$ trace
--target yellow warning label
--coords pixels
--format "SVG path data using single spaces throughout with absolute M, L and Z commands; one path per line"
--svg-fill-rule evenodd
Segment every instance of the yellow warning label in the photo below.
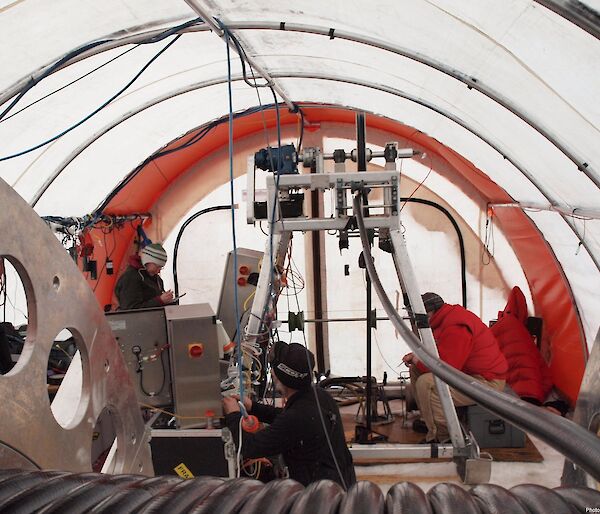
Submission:
M 174 468 L 174 470 L 181 478 L 186 479 L 191 479 L 195 477 L 192 473 L 184 463 L 182 463 L 180 464 Z

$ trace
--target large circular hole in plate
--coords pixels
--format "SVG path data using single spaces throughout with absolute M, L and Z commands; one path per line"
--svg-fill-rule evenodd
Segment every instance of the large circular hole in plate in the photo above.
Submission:
M 23 353 L 29 320 L 28 295 L 33 296 L 30 282 L 24 267 L 15 259 L 10 256 L 1 255 L 0 260 L 0 376 L 9 373 L 17 363 Z
M 116 457 L 117 446 L 116 427 L 113 411 L 109 407 L 105 407 L 101 412 L 97 419 L 93 429 L 92 439 L 91 454 L 92 471 L 97 472 L 110 472 L 114 466 L 114 461 Z
M 47 376 L 47 385 L 52 413 L 57 422 L 65 429 L 78 421 L 76 417 L 81 403 L 84 379 L 84 363 L 81 349 L 86 347 L 80 343 L 80 338 L 69 329 L 63 329 L 55 338 L 48 357 Z

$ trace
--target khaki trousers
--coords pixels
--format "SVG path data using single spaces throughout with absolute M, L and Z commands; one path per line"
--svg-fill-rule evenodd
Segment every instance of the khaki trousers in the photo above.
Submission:
M 434 380 L 434 376 L 431 372 L 425 373 L 420 373 L 415 366 L 411 366 L 410 375 L 416 402 L 421 414 L 422 420 L 426 423 L 428 430 L 426 440 L 430 441 L 435 439 L 440 442 L 444 442 L 450 439 L 446 422 L 439 396 Z M 471 398 L 451 387 L 450 388 L 450 394 L 456 407 L 472 405 L 476 403 Z M 502 391 L 505 386 L 505 380 L 487 380 L 479 375 L 472 375 L 473 379 L 498 391 Z

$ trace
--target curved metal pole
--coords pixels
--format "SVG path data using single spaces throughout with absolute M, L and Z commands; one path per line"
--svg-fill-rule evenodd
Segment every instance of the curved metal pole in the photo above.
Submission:
M 329 76 L 314 73 L 294 72 L 288 73 L 273 73 L 272 76 L 280 78 L 306 78 L 318 80 L 327 80 L 346 83 L 374 89 L 403 98 L 427 108 L 443 116 L 457 124 L 484 142 L 501 155 L 506 160 L 510 163 L 531 182 L 534 187 L 552 204 L 557 203 L 552 195 L 536 181 L 532 174 L 529 172 L 513 158 L 508 150 L 500 147 L 456 116 L 426 101 L 390 87 L 345 77 Z M 583 237 L 579 233 L 578 229 L 569 216 L 559 212 L 560 215 L 570 228 L 582 246 L 587 252 L 599 272 L 600 270 L 600 261 L 596 257 Z
M 233 35 L 230 28 L 223 24 L 209 12 L 196 0 L 185 0 L 188 5 L 208 24 L 211 26 L 212 31 L 229 45 L 234 52 L 240 53 L 238 48 L 226 31 Z M 234 34 L 244 54 L 239 56 L 244 59 L 273 89 L 284 101 L 290 110 L 294 111 L 296 107 L 291 99 L 281 87 L 270 75 L 268 71 L 255 60 L 253 56 L 246 54 L 244 47 L 248 46 L 239 36 Z
M 308 78 L 320 80 L 342 81 L 355 85 L 376 89 L 386 93 L 401 97 L 418 104 L 443 116 L 457 124 L 474 135 L 499 153 L 530 181 L 533 185 L 551 204 L 555 203 L 554 197 L 540 185 L 530 173 L 511 156 L 508 150 L 497 145 L 458 117 L 424 100 L 386 86 L 342 77 L 295 72 L 291 73 L 276 73 L 272 75 L 281 78 Z M 206 87 L 227 83 L 227 77 L 220 77 L 196 84 L 191 85 L 172 91 L 148 101 L 137 108 L 122 115 L 92 135 L 67 156 L 36 193 L 30 203 L 33 207 L 56 179 L 73 160 L 99 138 L 123 122 L 135 115 L 151 107 L 174 97 Z M 598 270 L 600 270 L 600 262 L 591 250 L 584 238 L 580 236 L 577 228 L 568 215 L 560 215 L 570 228 L 588 254 Z M 243 76 L 239 74 L 233 77 L 231 81 L 238 81 L 243 80 Z
M 534 406 L 519 399 L 496 391 L 474 380 L 469 376 L 430 355 L 422 346 L 419 340 L 403 320 L 390 301 L 382 285 L 375 268 L 363 219 L 361 197 L 356 195 L 353 202 L 353 212 L 359 228 L 367 270 L 384 309 L 395 327 L 412 350 L 432 373 L 452 387 L 467 395 L 488 410 L 524 430 L 539 437 L 581 467 L 595 479 L 600 481 L 600 439 L 594 434 L 569 420 L 555 415 L 543 408 Z
M 272 75 L 281 78 L 306 78 L 344 82 L 363 87 L 373 88 L 392 95 L 401 97 L 418 104 L 443 116 L 457 124 L 477 137 L 501 155 L 529 180 L 532 184 L 551 204 L 555 203 L 554 197 L 540 185 L 530 173 L 511 156 L 508 150 L 497 145 L 458 117 L 422 99 L 387 86 L 360 81 L 343 77 L 322 75 L 311 73 L 292 72 L 292 73 L 276 73 Z M 133 110 L 129 111 L 96 132 L 69 154 L 36 193 L 30 203 L 33 207 L 65 168 L 80 154 L 99 138 L 123 122 L 135 115 L 151 107 L 174 97 L 206 87 L 227 83 L 227 77 L 221 77 L 199 83 L 186 86 L 150 100 Z M 600 262 L 591 250 L 584 238 L 580 236 L 577 227 L 568 216 L 561 214 L 563 219 L 571 229 L 594 263 L 597 269 L 600 270 Z M 243 76 L 239 74 L 232 77 L 232 81 L 238 81 L 243 80 Z
M 121 115 L 94 133 L 79 145 L 67 155 L 55 170 L 45 181 L 35 194 L 29 204 L 34 207 L 46 191 L 71 162 L 81 154 L 85 150 L 104 135 L 125 121 L 142 112 L 149 108 L 180 95 L 227 82 L 227 77 L 219 77 L 210 80 L 185 86 L 171 91 L 147 101 L 136 108 Z M 240 74 L 232 77 L 232 81 L 239 81 L 244 79 Z
M 531 118 L 516 107 L 509 99 L 480 80 L 459 71 L 433 58 L 403 47 L 374 38 L 366 37 L 357 33 L 341 30 L 335 30 L 333 35 L 337 38 L 373 47 L 399 55 L 423 64 L 455 79 L 478 91 L 515 115 L 538 132 L 576 165 L 578 169 L 588 177 L 600 189 L 600 179 L 595 172 L 583 158 L 579 157 L 562 142 L 558 136 L 545 129 Z M 330 37 L 333 29 L 329 27 L 303 24 L 256 21 L 228 23 L 228 30 L 282 30 L 290 32 L 299 32 Z M 99 45 L 89 52 L 86 56 L 94 55 L 107 49 L 137 42 L 148 36 L 149 32 L 119 39 L 116 38 L 105 45 Z M 0 96 L 0 104 L 15 95 L 29 80 L 31 76 L 29 75 L 19 81 Z M 183 29 L 177 33 L 207 31 L 210 27 L 194 27 Z M 53 64 L 49 64 L 35 74 L 39 76 Z M 135 33 L 135 28 L 130 31 Z
M 600 14 L 587 5 L 580 1 L 564 0 L 533 0 L 584 30 L 597 39 L 600 39 Z
M 126 36 L 108 36 L 108 41 L 78 55 L 61 66 L 56 68 L 53 73 L 55 73 L 71 65 L 86 59 L 110 50 L 131 44 L 137 44 L 159 35 L 169 28 L 163 25 L 168 22 L 180 22 L 186 20 L 183 18 L 162 20 L 142 27 L 146 29 L 153 26 L 161 26 L 161 28 L 147 30 L 139 33 L 140 27 L 130 28 L 118 32 L 119 34 L 126 33 Z M 55 65 L 56 61 L 55 59 L 15 82 L 9 87 L 0 93 L 0 106 L 20 92 L 24 88 L 32 81 L 36 81 Z M 199 32 L 210 31 L 210 27 L 201 25 L 185 28 L 175 33 L 180 34 L 191 32 Z
M 179 231 L 174 245 L 173 266 L 174 289 L 175 297 L 179 297 L 179 290 L 177 274 L 177 260 L 179 244 L 184 231 L 190 223 L 205 213 L 221 210 L 230 210 L 236 207 L 231 205 L 222 205 L 218 206 L 203 209 L 190 216 L 182 225 Z
M 600 178 L 584 159 L 576 155 L 565 143 L 560 140 L 558 135 L 552 133 L 516 107 L 509 99 L 479 79 L 461 72 L 431 57 L 397 45 L 392 45 L 385 41 L 374 38 L 366 37 L 356 33 L 334 29 L 334 37 L 370 46 L 396 54 L 421 63 L 445 74 L 465 84 L 470 88 L 478 91 L 515 115 L 539 133 L 550 142 L 570 160 L 600 189 Z M 325 36 L 330 38 L 333 30 L 329 27 L 291 23 L 284 23 L 284 31 L 302 32 Z M 260 30 L 282 30 L 281 22 L 239 22 L 229 24 L 228 27 L 233 30 L 249 29 Z

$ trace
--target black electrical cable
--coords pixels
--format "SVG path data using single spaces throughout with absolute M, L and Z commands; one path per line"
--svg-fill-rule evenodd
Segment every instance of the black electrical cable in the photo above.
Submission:
M 67 88 L 111 63 L 117 60 L 123 56 L 139 47 L 140 43 L 128 49 L 121 53 L 73 80 L 30 103 L 5 118 L 0 120 L 0 124 L 5 122 L 15 116 L 53 95 Z
M 139 165 L 113 190 L 96 210 L 96 212 L 104 210 L 111 200 L 148 164 L 154 160 L 161 157 L 189 147 L 203 139 L 211 130 L 223 123 L 228 122 L 230 116 L 226 115 L 216 120 L 207 125 L 188 141 L 177 147 L 158 152 L 150 156 Z M 273 94 L 275 100 L 274 104 L 261 105 L 257 107 L 250 108 L 233 115 L 234 119 L 275 107 L 278 110 L 278 105 L 275 93 L 272 87 L 268 84 L 261 85 L 261 84 L 252 84 L 248 79 L 246 74 L 244 58 L 247 57 L 243 49 L 232 34 L 228 32 L 229 36 L 236 45 L 242 64 L 245 82 L 249 85 L 254 88 L 269 86 Z M 304 133 L 304 113 L 299 106 L 297 111 L 300 113 L 302 121 L 299 148 L 301 147 Z M 280 147 L 280 123 L 278 118 L 278 139 Z M 269 151 L 269 156 L 272 162 L 272 156 Z M 272 169 L 274 163 L 271 162 Z
M 42 80 L 57 70 L 62 66 L 74 58 L 96 47 L 111 41 L 112 40 L 100 40 L 85 45 L 67 54 L 46 70 L 41 76 L 36 79 L 32 79 L 25 84 L 21 90 L 13 100 L 0 115 L 0 120 L 2 120 L 6 115 L 20 100 L 29 90 Z
M 304 120 L 305 122 L 304 113 L 302 109 L 303 108 L 298 107 L 298 113 L 300 114 L 301 120 L 300 136 L 298 142 L 298 146 L 297 150 L 300 154 L 302 147 L 304 135 Z
M 177 147 L 166 150 L 160 151 L 148 157 L 125 177 L 109 195 L 102 202 L 95 212 L 102 212 L 109 204 L 112 199 L 137 176 L 140 171 L 148 164 L 154 160 L 166 155 L 182 150 L 189 147 L 203 139 L 210 131 L 224 123 L 228 122 L 228 115 L 227 115 L 211 122 L 203 128 L 189 141 Z M 260 111 L 260 108 L 254 107 L 245 110 L 238 113 L 234 113 L 234 119 L 255 113 Z M 263 108 L 273 108 L 271 104 Z
M 144 395 L 145 395 L 149 397 L 155 396 L 154 395 L 150 393 L 144 388 L 143 381 L 143 372 L 141 366 L 140 366 L 137 372 L 139 376 L 139 385 L 140 389 Z
M 143 384 L 143 368 L 141 362 L 138 362 L 138 369 L 140 390 L 148 397 L 154 397 L 160 395 L 164 389 L 166 382 L 166 368 L 164 360 L 164 356 L 165 350 L 160 348 L 161 355 L 160 356 L 162 372 L 162 380 L 161 385 L 158 391 L 154 392 L 148 392 L 145 388 Z
M 13 100 L 5 110 L 0 115 L 1 121 L 6 115 L 20 100 L 25 94 L 41 81 L 61 68 L 80 55 L 98 46 L 115 41 L 112 39 L 105 39 L 86 44 L 66 54 L 45 70 L 39 77 L 30 79 L 21 89 Z M 138 44 L 150 44 L 158 42 L 184 29 L 205 22 L 200 18 L 195 18 L 147 39 Z
M 279 105 L 275 91 L 271 83 L 258 84 L 251 66 L 252 77 L 253 75 L 254 85 L 248 80 L 245 63 L 248 59 L 247 55 L 237 39 L 218 18 L 217 21 L 228 37 L 234 42 L 241 62 L 244 80 L 248 85 L 258 90 L 261 87 L 269 87 L 274 99 L 274 104 L 276 111 L 276 122 L 278 146 L 278 165 L 277 170 L 281 170 L 281 126 L 279 109 Z M 269 291 L 267 296 L 270 297 L 272 292 L 274 267 L 273 256 L 273 225 L 277 208 L 281 216 L 281 208 L 276 193 L 273 204 L 273 211 L 271 219 L 269 236 L 270 248 L 270 256 L 271 276 L 269 284 Z M 304 115 L 300 107 L 296 106 L 296 112 L 300 113 L 302 122 L 300 138 L 298 145 L 299 149 L 302 142 L 304 131 Z M 275 170 L 271 148 L 267 147 L 268 153 L 271 166 L 271 170 Z M 280 173 L 275 173 L 276 177 L 276 185 L 275 190 L 278 191 Z M 258 95 L 261 113 L 264 109 L 260 100 L 260 95 Z M 268 306 L 265 304 L 265 309 L 261 315 L 263 320 Z
M 106 107 L 114 100 L 129 88 L 143 73 L 151 64 L 181 37 L 180 33 L 171 41 L 151 58 L 126 85 L 104 103 L 82 119 L 56 135 L 45 141 L 27 149 L 4 157 L 0 157 L 0 162 L 6 161 L 32 152 L 56 140 L 70 132 L 84 123 Z
M 566 419 L 550 413 L 546 409 L 534 406 L 517 398 L 496 391 L 484 385 L 433 356 L 422 347 L 420 341 L 402 319 L 390 301 L 382 285 L 374 265 L 363 217 L 361 195 L 354 196 L 353 209 L 360 232 L 365 260 L 369 274 L 385 311 L 395 327 L 414 353 L 433 374 L 452 387 L 467 395 L 488 410 L 525 431 L 539 437 L 582 468 L 596 480 L 600 480 L 600 439 L 593 433 Z
M 220 20 L 215 18 L 217 22 L 225 33 L 227 37 L 233 41 L 238 53 L 242 67 L 243 79 L 245 83 L 251 87 L 255 88 L 264 87 L 273 87 L 268 81 L 263 84 L 257 84 L 255 80 L 253 85 L 249 80 L 247 76 L 246 66 L 246 62 L 248 59 L 247 55 L 245 51 L 241 46 L 237 39 Z
M 161 348 L 160 351 L 160 357 L 162 373 L 162 379 L 161 386 L 157 392 L 156 391 L 155 395 L 160 395 L 163 391 L 166 384 L 166 366 L 164 358 L 166 348 Z
M 215 206 L 203 209 L 195 213 L 186 219 L 179 230 L 177 237 L 175 241 L 173 259 L 173 271 L 174 287 L 175 297 L 179 297 L 179 290 L 177 270 L 177 264 L 178 250 L 181 239 L 185 230 L 189 225 L 193 221 L 204 214 L 215 211 L 222 210 L 231 210 L 233 205 L 221 205 L 219 206 Z
M 456 232 L 458 238 L 461 263 L 461 276 L 462 298 L 462 306 L 467 309 L 466 268 L 466 255 L 464 241 L 462 233 L 458 224 L 449 211 L 442 206 L 432 201 L 418 198 L 408 197 L 403 197 L 399 200 L 402 202 L 408 202 L 417 203 L 430 206 L 436 208 L 446 216 L 453 226 Z
M 341 483 L 344 490 L 348 491 L 348 484 L 346 484 L 344 477 L 337 459 L 325 421 L 315 384 L 311 382 L 311 387 L 319 415 L 324 434 L 328 445 L 329 450 Z M 312 370 L 309 353 L 308 345 L 304 329 L 302 331 L 303 340 L 308 369 Z M 297 290 L 294 282 L 294 288 L 298 310 L 300 307 Z M 332 431 L 333 427 L 331 427 Z

